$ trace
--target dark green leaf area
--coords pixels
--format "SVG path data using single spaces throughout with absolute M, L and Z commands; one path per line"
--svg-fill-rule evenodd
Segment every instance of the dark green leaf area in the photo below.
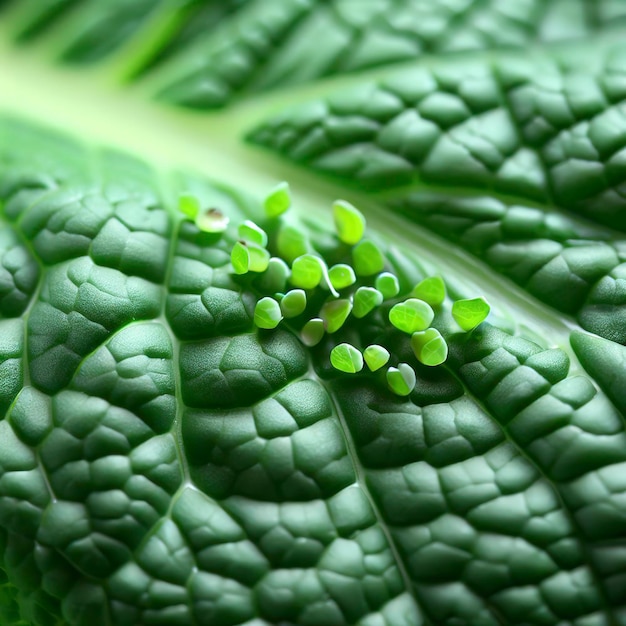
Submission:
M 261 125 L 251 134 L 251 139 L 312 167 L 377 190 L 418 182 L 462 188 L 488 189 L 526 199 L 551 202 L 618 229 L 626 231 L 626 202 L 617 190 L 626 181 L 626 174 L 618 155 L 623 142 L 621 103 L 626 93 L 623 83 L 611 80 L 615 68 L 622 67 L 626 55 L 621 46 L 600 55 L 566 55 L 560 64 L 557 56 L 498 60 L 493 68 L 486 62 L 453 62 L 430 69 L 417 68 L 391 75 L 379 84 L 366 84 L 321 102 L 302 104 Z M 374 102 L 387 102 L 387 113 L 381 117 L 371 110 Z M 588 98 L 577 97 L 582 84 Z
M 112 622 L 126 626 L 148 622 L 155 619 L 174 625 L 189 624 L 192 618 L 196 624 L 222 626 L 243 623 L 255 616 L 253 586 L 268 568 L 266 560 L 253 543 L 248 540 L 243 529 L 222 507 L 202 493 L 190 487 L 182 489 L 172 506 L 171 516 L 156 527 L 152 535 L 138 548 L 135 559 L 121 568 L 109 579 L 108 588 L 112 602 Z M 161 591 L 167 589 L 167 595 Z
M 295 623 L 352 624 L 372 614 L 388 615 L 393 623 L 403 615 L 418 623 L 420 613 L 411 595 L 407 594 L 386 537 L 372 508 L 364 487 L 356 478 L 353 459 L 347 448 L 345 437 L 327 391 L 318 381 L 305 379 L 291 383 L 275 394 L 247 409 L 186 411 L 183 418 L 183 437 L 193 479 L 210 496 L 217 499 L 243 528 L 238 549 L 240 563 L 228 566 L 249 585 L 254 585 L 260 616 L 270 623 Z M 224 551 L 222 560 L 231 553 Z
M 141 479 L 131 480 L 133 473 L 146 476 L 146 504 L 137 508 L 137 519 L 130 524 L 148 524 L 154 515 L 162 515 L 180 482 L 180 475 L 174 442 L 170 435 L 155 437 L 151 428 L 141 419 L 125 409 L 114 406 L 99 398 L 90 397 L 78 392 L 65 391 L 55 397 L 51 404 L 51 428 L 41 447 L 40 454 L 42 463 L 48 473 L 51 487 L 58 499 L 85 504 L 92 495 L 96 511 L 98 503 L 106 508 L 105 495 L 102 503 L 92 491 L 97 484 L 96 491 L 112 489 L 129 489 L 127 496 L 133 496 L 133 482 L 142 483 Z M 162 456 L 162 463 L 154 454 L 158 451 Z M 111 529 L 117 525 L 111 522 Z
M 125 408 L 116 407 L 102 399 L 71 391 L 64 391 L 52 398 L 27 387 L 20 393 L 6 419 L 0 425 L 3 450 L 0 462 L 3 478 L 1 524 L 6 531 L 20 537 L 12 540 L 10 549 L 5 555 L 5 566 L 10 569 L 11 578 L 25 591 L 40 588 L 45 589 L 59 600 L 47 603 L 49 611 L 60 600 L 65 614 L 72 608 L 88 612 L 92 590 L 102 611 L 104 595 L 98 584 L 84 581 L 85 575 L 93 580 L 102 579 L 133 558 L 133 553 L 165 514 L 182 478 L 174 438 L 168 434 L 156 437 L 148 424 Z M 29 592 L 21 600 L 23 615 L 28 615 L 39 599 Z M 37 541 L 38 565 L 27 565 L 34 552 Z M 47 624 L 46 611 L 37 620 Z M 89 623 L 104 623 L 99 619 Z
M 171 339 L 165 328 L 157 322 L 134 323 L 123 328 L 102 346 L 85 358 L 71 382 L 71 388 L 104 399 L 114 405 L 126 408 L 142 419 L 158 435 L 171 429 L 176 412 L 176 395 Z
M 511 624 L 536 623 L 555 624 L 584 617 L 603 623 L 603 600 L 594 583 L 593 572 L 569 514 L 549 481 L 508 437 L 477 401 L 466 395 L 449 402 L 420 407 L 409 400 L 394 398 L 384 399 L 369 386 L 349 381 L 336 389 L 369 488 L 410 578 L 415 597 L 432 623 Z
M 586 371 L 595 379 L 620 412 L 626 419 L 626 348 L 609 341 L 579 332 L 573 332 L 570 339 L 571 344 Z
M 210 496 L 221 499 L 230 495 L 237 495 L 275 502 L 299 500 L 308 501 L 317 498 L 328 497 L 354 482 L 355 476 L 339 425 L 326 392 L 320 384 L 310 379 L 288 384 L 284 389 L 249 408 L 233 409 L 226 412 L 187 410 L 183 419 L 183 436 L 194 481 Z
M 204 341 L 182 344 L 180 360 L 183 399 L 189 407 L 222 408 L 248 406 L 275 392 L 307 371 L 308 361 L 305 349 L 293 335 L 284 331 L 277 330 L 264 333 L 239 335 L 232 337 L 221 337 Z
M 511 278 L 541 300 L 561 311 L 574 315 L 585 329 L 617 342 L 626 344 L 626 290 L 624 286 L 626 267 L 622 261 L 625 242 L 621 236 L 612 238 L 602 231 L 574 217 L 568 217 L 528 206 L 507 204 L 491 198 L 462 199 L 428 194 L 413 194 L 395 205 L 397 209 L 464 247 L 485 260 L 491 267 Z
M 166 315 L 175 334 L 182 339 L 200 339 L 243 332 L 251 328 L 256 300 L 253 292 L 235 281 L 230 265 L 230 250 L 227 244 L 214 235 L 199 232 L 195 225 L 182 221 L 174 251 L 166 301 Z
M 66 61 L 74 63 L 93 63 L 107 56 L 119 48 L 138 31 L 151 18 L 162 3 L 161 0 L 137 0 L 131 3 L 127 3 L 122 0 L 115 0 L 108 2 L 94 2 L 89 13 L 83 15 L 83 19 L 74 26 L 71 39 L 65 43 L 61 58 Z
M 0 619 L 1 623 L 19 626 L 30 626 L 21 619 L 19 605 L 19 589 L 13 584 L 9 582 L 5 572 L 0 567 Z M 0 549 L 4 549 L 3 544 L 6 542 L 0 540 Z
M 35 198 L 27 180 L 15 181 L 7 192 L 4 212 L 20 235 L 31 243 L 33 251 L 41 262 L 47 265 L 89 255 L 95 263 L 156 282 L 162 282 L 165 276 L 171 230 L 170 217 L 155 194 L 156 181 L 151 171 L 143 164 L 127 156 L 105 151 L 87 154 L 83 151 L 73 150 L 98 166 L 100 176 L 89 176 L 86 183 L 76 182 L 85 177 L 87 168 L 85 163 L 78 176 L 74 173 L 70 182 L 47 180 L 48 193 L 35 192 Z M 31 140 L 33 150 L 42 150 L 41 141 Z M 10 183 L 10 170 L 0 175 Z M 16 131 L 17 139 L 22 137 Z
M 0 318 L 19 317 L 27 307 L 36 287 L 39 276 L 39 267 L 26 246 L 20 242 L 16 234 L 8 225 L 4 225 L 4 221 L 0 219 Z
M 564 359 L 555 356 L 562 366 L 549 365 L 555 361 L 554 350 L 542 351 L 529 342 L 519 338 L 513 339 L 488 324 L 473 334 L 451 362 L 471 394 L 479 400 L 502 427 L 512 442 L 554 486 L 590 552 L 591 564 L 610 603 L 617 605 L 623 601 L 623 594 L 617 591 L 616 577 L 623 577 L 626 572 L 626 563 L 614 568 L 602 543 L 603 539 L 624 537 L 626 510 L 613 496 L 615 490 L 624 491 L 623 477 L 626 466 L 626 436 L 624 419 L 605 395 L 599 393 L 588 378 L 576 375 L 565 377 Z M 605 374 L 599 379 L 610 388 L 610 380 Z M 589 367 L 593 371 L 597 360 L 590 356 Z M 612 353 L 610 358 L 614 364 L 620 362 Z
M 102 343 L 113 332 L 133 320 L 153 318 L 159 314 L 162 298 L 161 287 L 138 277 L 129 277 L 116 270 L 95 265 L 88 256 L 75 260 L 52 267 L 46 274 L 39 299 L 34 305 L 28 321 L 30 369 L 33 382 L 45 391 L 57 391 L 66 385 L 83 358 Z
M 0 416 L 3 416 L 10 405 L 19 392 L 23 384 L 24 321 L 16 319 L 0 320 Z
M 391 0 L 384 2 L 348 3 L 341 0 L 303 2 L 288 0 L 270 6 L 263 0 L 251 0 L 216 29 L 210 24 L 203 37 L 182 46 L 163 72 L 165 87 L 160 94 L 160 98 L 188 107 L 209 109 L 221 106 L 241 93 L 252 92 L 311 81 L 323 76 L 350 73 L 369 68 L 418 59 L 428 54 L 499 48 L 515 48 L 539 41 L 565 40 L 582 36 L 600 27 L 614 26 L 616 18 L 608 9 L 595 11 L 592 19 L 581 0 L 568 0 L 567 9 L 557 5 L 538 8 L 535 2 L 518 4 L 513 11 L 506 10 L 497 2 L 430 2 L 427 6 L 406 0 Z M 374 115 L 388 115 L 390 106 L 388 102 L 372 101 L 370 111 Z M 325 45 L 323 51 L 315 44 L 323 38 Z

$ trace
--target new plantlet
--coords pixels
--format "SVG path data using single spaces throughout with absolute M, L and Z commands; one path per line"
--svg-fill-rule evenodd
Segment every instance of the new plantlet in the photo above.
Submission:
M 393 306 L 389 313 L 389 320 L 395 327 L 404 332 L 411 334 L 417 331 L 424 330 L 429 327 L 434 318 L 434 313 L 431 307 L 425 302 L 414 297 Z
M 352 303 L 346 299 L 338 299 L 328 301 L 324 304 L 320 312 L 320 316 L 324 321 L 325 329 L 328 334 L 331 334 L 339 330 L 343 325 L 347 319 L 352 309 Z
M 438 306 L 444 302 L 446 295 L 446 291 L 445 284 L 442 278 L 438 276 L 432 276 L 423 280 L 415 286 L 411 293 L 411 297 L 423 300 L 432 306 Z
M 463 331 L 469 332 L 475 328 L 486 319 L 490 311 L 490 306 L 483 297 L 459 300 L 452 305 L 452 316 Z
M 263 272 L 267 270 L 270 260 L 270 255 L 268 251 L 260 246 L 243 241 L 239 241 L 234 244 L 231 253 L 231 264 L 236 274 L 245 274 L 248 272 Z
M 368 367 L 371 371 L 376 371 L 386 365 L 390 358 L 390 354 L 388 350 L 382 346 L 375 344 L 369 346 L 364 350 L 363 355 L 365 361 Z
M 267 247 L 268 241 L 268 237 L 266 232 L 256 224 L 249 220 L 247 220 L 238 226 L 238 235 L 240 239 L 257 245 L 263 247 Z
M 273 329 L 277 327 L 283 317 L 281 312 L 281 308 L 278 302 L 274 299 L 270 297 L 264 297 L 258 301 L 255 307 L 254 318 L 254 323 L 258 328 L 265 329 Z
M 264 203 L 265 213 L 270 218 L 275 218 L 286 212 L 290 207 L 292 202 L 290 188 L 287 182 L 280 182 L 266 197 Z
M 352 253 L 354 270 L 358 276 L 370 276 L 379 273 L 384 269 L 385 263 L 385 259 L 377 245 L 368 240 L 364 240 L 353 248 Z
M 335 289 L 340 290 L 344 289 L 352 285 L 356 282 L 356 277 L 353 268 L 346 264 L 338 264 L 331 267 L 328 271 L 328 275 L 330 282 Z
M 294 260 L 291 270 L 291 283 L 296 287 L 304 289 L 313 289 L 319 285 L 324 275 L 323 260 L 316 256 L 309 254 L 301 256 Z
M 370 287 L 359 287 L 356 291 L 353 298 L 353 313 L 354 317 L 359 319 L 364 317 L 383 303 L 383 295 L 377 289 Z
M 280 306 L 282 313 L 285 318 L 291 318 L 299 316 L 306 310 L 307 298 L 305 291 L 301 289 L 295 289 L 286 293 L 280 302 Z
M 196 216 L 195 223 L 199 230 L 210 233 L 221 233 L 225 231 L 230 221 L 228 217 L 217 208 L 209 208 L 207 209 L 200 209 Z
M 398 295 L 400 288 L 398 280 L 396 276 L 389 272 L 383 272 L 376 277 L 375 286 L 380 292 L 385 300 L 393 298 Z
M 414 390 L 416 383 L 416 374 L 412 367 L 406 363 L 399 363 L 397 368 L 395 367 L 389 367 L 386 374 L 387 383 L 391 391 L 397 395 L 402 396 L 407 396 Z
M 197 197 L 190 193 L 182 193 L 179 195 L 178 210 L 191 220 L 195 220 L 200 210 L 200 203 Z
M 343 343 L 336 346 L 331 350 L 330 359 L 332 366 L 339 371 L 347 373 L 355 373 L 360 372 L 363 368 L 363 356 L 359 350 L 350 344 L 346 343 Z
M 413 333 L 411 340 L 411 346 L 416 357 L 422 364 L 429 366 L 438 366 L 446 361 L 448 354 L 448 346 L 445 340 L 439 331 L 433 327 L 426 330 Z
M 365 218 L 361 212 L 348 202 L 341 200 L 337 200 L 332 207 L 335 226 L 339 239 L 343 242 L 349 245 L 355 245 L 361 240 L 365 232 L 366 222 Z
M 312 347 L 316 345 L 321 341 L 325 334 L 324 321 L 320 318 L 313 318 L 305 323 L 300 332 L 300 338 L 303 344 L 308 347 Z
M 271 257 L 268 263 L 267 269 L 259 275 L 254 284 L 260 292 L 269 294 L 279 292 L 285 292 L 287 281 L 292 273 L 286 263 L 281 259 L 277 257 Z
M 302 231 L 292 226 L 283 226 L 279 231 L 277 238 L 276 245 L 279 254 L 283 259 L 289 263 L 293 262 L 298 257 L 307 254 L 310 249 L 308 239 Z

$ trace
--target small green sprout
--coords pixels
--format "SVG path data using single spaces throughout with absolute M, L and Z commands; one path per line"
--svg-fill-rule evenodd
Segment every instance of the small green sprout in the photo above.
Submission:
M 355 245 L 361 240 L 365 232 L 366 222 L 365 218 L 361 212 L 348 202 L 341 200 L 337 200 L 333 205 L 333 215 L 335 226 L 339 239 L 343 242 L 349 245 Z
M 348 318 L 353 306 L 349 299 L 338 299 L 334 300 L 330 300 L 323 305 L 319 316 L 324 320 L 325 330 L 328 334 L 332 334 L 340 329 Z
M 386 377 L 389 388 L 396 394 L 400 396 L 406 396 L 410 394 L 415 387 L 416 383 L 416 376 L 412 367 L 406 363 L 399 363 L 397 368 L 393 367 L 389 367 L 386 373 Z
M 236 274 L 245 274 L 249 272 L 265 272 L 268 268 L 270 260 L 270 254 L 265 248 L 243 241 L 239 241 L 234 244 L 231 253 L 231 262 L 233 269 Z
M 269 266 L 270 256 L 269 252 L 265 248 L 251 244 L 248 244 L 249 258 L 249 271 L 254 272 L 265 272 Z
M 178 210 L 192 220 L 195 220 L 197 216 L 200 211 L 200 204 L 198 199 L 195 195 L 188 193 L 181 193 L 179 196 Z
M 290 188 L 287 182 L 280 182 L 266 197 L 264 203 L 265 212 L 268 218 L 273 218 L 278 217 L 289 209 L 291 205 L 291 195 Z
M 348 287 L 352 285 L 356 282 L 356 277 L 353 268 L 346 264 L 338 264 L 331 267 L 328 272 L 330 282 L 335 289 L 340 290 Z
M 358 276 L 370 276 L 378 273 L 384 270 L 385 260 L 380 250 L 372 241 L 365 240 L 360 243 L 352 250 L 353 264 L 355 271 Z
M 240 242 L 236 242 L 231 251 L 231 264 L 235 273 L 240 275 L 248 273 L 249 270 L 250 258 L 248 246 L 244 243 Z
M 432 306 L 438 306 L 444 302 L 446 295 L 446 291 L 445 284 L 442 278 L 438 276 L 433 276 L 423 280 L 415 286 L 411 293 L 411 297 L 420 299 Z
M 478 298 L 459 300 L 453 303 L 452 310 L 452 316 L 460 327 L 465 331 L 470 331 L 477 327 L 482 322 L 486 319 L 490 311 L 490 306 L 482 296 Z
M 278 302 L 274 299 L 270 297 L 264 297 L 256 303 L 254 314 L 254 323 L 258 328 L 267 329 L 272 329 L 276 328 L 282 319 L 281 308 Z
M 313 318 L 304 325 L 300 333 L 300 337 L 303 344 L 309 347 L 317 345 L 322 339 L 325 333 L 324 322 L 321 318 Z
M 260 275 L 255 283 L 256 287 L 263 293 L 285 292 L 287 281 L 291 273 L 289 268 L 283 260 L 277 257 L 270 257 L 266 271 Z
M 393 306 L 389 313 L 389 319 L 393 326 L 404 332 L 411 334 L 417 331 L 427 330 L 434 318 L 434 312 L 428 303 L 418 299 L 411 298 Z
M 394 274 L 387 272 L 383 272 L 377 276 L 375 283 L 375 287 L 380 291 L 385 299 L 393 298 L 398 295 L 400 289 L 398 279 Z
M 291 283 L 295 286 L 304 289 L 313 289 L 319 285 L 324 275 L 324 267 L 323 262 L 319 257 L 309 254 L 305 254 L 295 259 L 292 265 Z
M 309 242 L 305 234 L 293 226 L 285 226 L 279 230 L 276 242 L 277 250 L 280 256 L 289 263 L 293 262 L 296 258 L 305 254 L 310 250 Z
M 386 365 L 390 358 L 390 352 L 382 346 L 374 344 L 366 348 L 363 354 L 366 364 L 371 371 L 376 371 L 385 365 Z
M 334 347 L 331 351 L 330 356 L 330 360 L 333 367 L 338 370 L 347 373 L 355 373 L 360 372 L 363 368 L 363 356 L 359 350 L 350 344 L 346 343 L 342 343 Z
M 210 233 L 221 233 L 225 231 L 229 223 L 230 219 L 218 209 L 214 208 L 210 208 L 205 210 L 202 210 L 196 215 L 195 222 L 199 230 Z
M 437 366 L 445 362 L 448 355 L 448 346 L 445 340 L 438 330 L 434 328 L 429 328 L 426 330 L 413 333 L 411 340 L 411 346 L 416 357 L 422 364 L 429 366 Z
M 381 305 L 383 301 L 383 296 L 377 289 L 370 287 L 359 287 L 356 291 L 353 298 L 353 315 L 357 318 L 363 318 L 377 307 Z
M 299 316 L 306 310 L 307 298 L 305 291 L 301 289 L 294 289 L 286 293 L 280 302 L 280 306 L 282 313 L 285 318 L 291 318 Z
M 268 237 L 265 231 L 252 221 L 247 220 L 238 226 L 238 235 L 240 239 L 263 247 L 267 247 L 268 241 Z

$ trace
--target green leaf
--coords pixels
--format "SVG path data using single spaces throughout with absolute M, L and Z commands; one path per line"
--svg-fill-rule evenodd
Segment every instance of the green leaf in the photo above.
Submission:
M 377 276 L 375 283 L 376 289 L 382 293 L 384 299 L 389 299 L 397 296 L 400 290 L 398 279 L 394 274 L 387 272 L 383 272 Z
M 231 262 L 233 270 L 236 274 L 245 274 L 250 271 L 250 247 L 244 243 L 246 242 L 236 242 L 233 247 L 231 253 Z
M 423 331 L 430 325 L 434 318 L 434 313 L 431 307 L 426 302 L 414 298 L 410 298 L 403 302 L 394 305 L 389 312 L 389 320 L 393 326 L 406 333 L 412 334 L 418 331 Z
M 338 290 L 344 289 L 352 285 L 356 282 L 356 277 L 354 271 L 351 266 L 344 264 L 338 264 L 331 267 L 328 271 L 328 276 L 333 287 Z
M 621 0 L 429 0 L 280 0 L 135 0 L 0 0 L 0 623 L 13 626 L 256 625 L 622 625 L 626 613 L 624 539 L 626 532 L 626 379 L 626 185 L 624 116 L 626 11 Z M 398 296 L 424 302 L 437 312 L 426 329 L 399 333 L 388 315 Z M 289 266 L 304 254 L 320 259 L 322 276 L 306 294 L 306 310 L 270 329 L 280 315 L 301 309 L 303 288 L 291 288 Z M 353 377 L 332 368 L 340 344 L 362 351 L 368 371 Z M 336 270 L 350 263 L 355 283 Z
M 333 205 L 333 217 L 338 236 L 341 241 L 349 245 L 355 245 L 361 240 L 365 232 L 366 222 L 365 218 L 361 212 L 352 205 L 346 201 L 338 200 Z
M 277 239 L 277 248 L 278 252 L 283 259 L 289 263 L 293 262 L 297 257 L 302 256 L 308 253 L 310 248 L 306 234 L 301 230 L 294 227 L 286 226 L 280 229 Z
M 225 231 L 229 222 L 229 218 L 218 209 L 214 208 L 207 209 L 200 209 L 196 216 L 195 223 L 199 230 L 209 233 L 221 233 Z
M 357 318 L 365 317 L 383 302 L 383 295 L 376 289 L 369 287 L 359 287 L 355 293 L 353 307 L 353 315 Z
M 460 327 L 465 331 L 471 331 L 486 319 L 490 311 L 490 306 L 483 297 L 455 301 L 452 307 L 452 316 Z
M 350 344 L 343 343 L 336 346 L 331 350 L 330 359 L 332 366 L 339 371 L 347 373 L 357 373 L 363 369 L 363 356 L 360 351 Z
M 291 194 L 289 186 L 287 182 L 281 182 L 265 197 L 264 206 L 266 215 L 270 218 L 275 218 L 286 212 L 291 207 Z
M 390 354 L 388 350 L 382 346 L 374 344 L 367 347 L 363 352 L 363 356 L 368 367 L 371 371 L 376 371 L 385 365 L 386 365 L 390 358 Z
M 200 211 L 200 204 L 197 198 L 193 194 L 185 193 L 181 193 L 179 196 L 179 201 L 178 205 L 179 211 L 185 215 L 190 219 L 195 220 Z
M 429 366 L 435 366 L 440 365 L 445 362 L 448 356 L 448 346 L 445 340 L 439 331 L 433 327 L 426 330 L 413 333 L 411 340 L 411 346 L 416 357 L 422 364 Z
M 407 396 L 412 392 L 415 387 L 416 381 L 416 376 L 414 370 L 406 363 L 399 363 L 397 368 L 393 367 L 388 368 L 386 375 L 388 386 L 394 394 L 401 396 Z
M 353 264 L 355 271 L 358 276 L 370 276 L 379 273 L 384 269 L 385 261 L 380 249 L 372 241 L 366 240 L 358 244 L 352 251 Z
M 268 237 L 264 230 L 250 220 L 247 220 L 238 226 L 238 232 L 239 238 L 247 242 L 255 244 L 261 247 L 266 247 L 268 243 Z
M 322 339 L 325 333 L 325 322 L 320 318 L 313 318 L 305 323 L 301 331 L 300 336 L 303 344 L 309 347 L 317 345 Z
M 323 320 L 325 330 L 328 334 L 332 334 L 336 332 L 343 326 L 352 310 L 352 303 L 346 299 L 338 299 L 334 300 L 330 300 L 323 305 L 320 311 L 320 316 Z
M 295 289 L 287 292 L 281 300 L 280 303 L 280 308 L 285 318 L 290 318 L 299 316 L 306 310 L 307 298 L 305 291 L 299 289 Z
M 290 270 L 286 263 L 281 259 L 276 257 L 271 257 L 268 262 L 267 269 L 257 277 L 255 284 L 257 288 L 260 292 L 270 294 L 285 291 L 288 280 L 291 274 Z
M 324 275 L 323 262 L 319 257 L 308 254 L 301 256 L 294 260 L 291 270 L 291 276 L 290 281 L 295 287 L 299 287 L 303 289 L 313 289 L 319 285 Z
M 274 299 L 269 297 L 264 297 L 256 303 L 254 314 L 254 323 L 258 328 L 267 329 L 275 329 L 283 318 L 282 309 L 281 305 Z
M 441 277 L 436 276 L 426 278 L 415 286 L 411 293 L 411 297 L 423 300 L 432 306 L 436 306 L 440 305 L 444 302 L 446 295 L 445 283 Z

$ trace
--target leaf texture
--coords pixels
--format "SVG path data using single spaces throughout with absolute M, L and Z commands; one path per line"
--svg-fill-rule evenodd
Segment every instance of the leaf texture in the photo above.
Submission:
M 55 109 L 45 101 L 27 104 L 37 119 L 21 119 L 17 93 L 0 94 L 0 623 L 2 626 L 626 626 L 625 4 L 621 0 L 102 0 L 3 1 L 0 44 L 86 93 L 49 94 L 52 100 L 90 109 L 88 90 L 116 95 L 129 110 L 103 125 L 122 126 L 131 136 L 135 124 L 164 137 L 159 150 L 168 153 L 167 127 L 186 138 L 190 155 L 174 151 L 166 167 L 150 141 L 142 151 L 116 134 L 106 147 L 79 125 L 52 131 Z M 232 272 L 230 253 L 238 222 L 262 219 L 262 196 L 289 172 L 314 200 L 295 207 L 292 223 L 307 235 L 307 244 L 332 257 L 338 246 L 320 202 L 343 196 L 365 213 L 372 248 L 397 277 L 401 297 L 428 276 L 443 276 L 449 295 L 433 309 L 449 349 L 447 362 L 434 368 L 414 358 L 409 338 L 388 322 L 389 304 L 356 319 L 307 348 L 288 323 L 267 331 L 254 327 L 255 281 Z M 361 348 L 384 344 L 392 354 L 390 364 L 410 363 L 418 379 L 407 398 L 391 394 L 383 372 L 338 373 L 330 364 L 330 350 L 343 341 Z M 175 209 L 180 192 L 218 209 L 236 226 L 223 235 L 204 232 Z M 452 302 L 488 291 L 492 315 L 472 332 L 462 334 L 450 314 Z M 287 160 L 310 170 L 300 177 Z

